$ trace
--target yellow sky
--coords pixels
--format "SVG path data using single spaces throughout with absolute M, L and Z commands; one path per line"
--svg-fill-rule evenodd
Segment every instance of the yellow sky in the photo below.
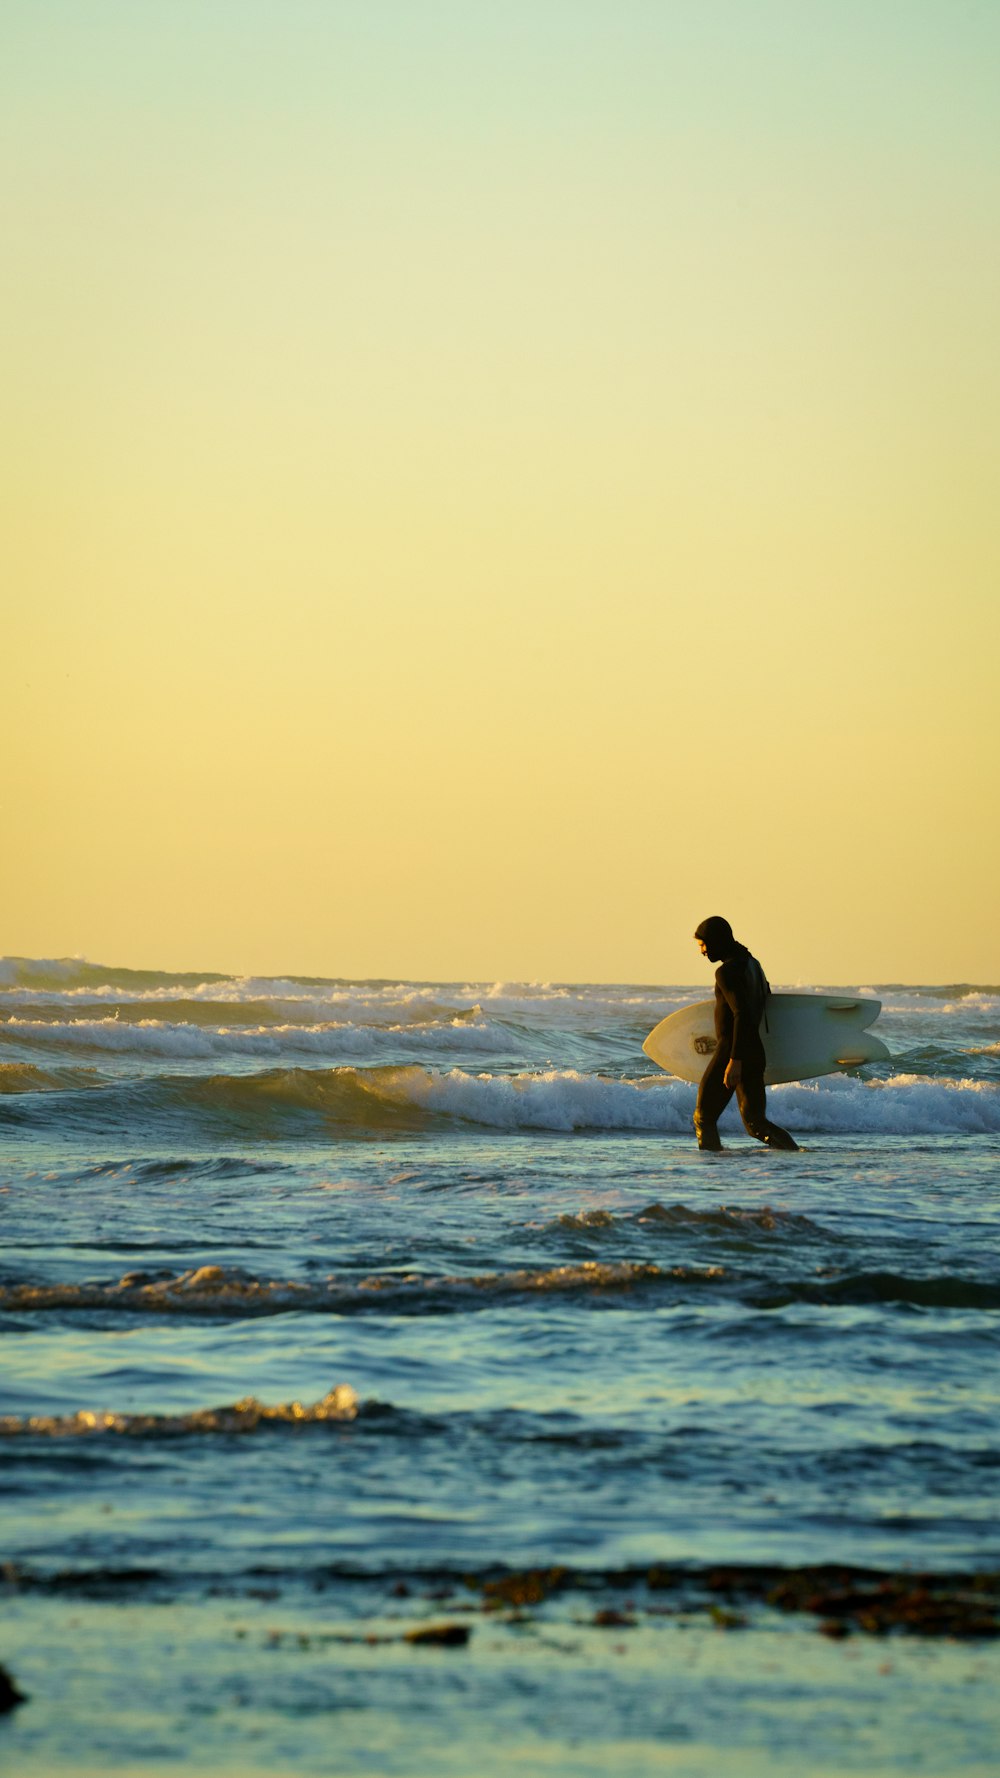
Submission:
M 938 4 L 548 0 L 520 4 L 195 0 L 16 0 L 6 9 L 0 75 L 4 127 L 2 332 L 7 896 L 0 950 L 138 965 L 454 978 L 700 980 L 690 930 L 708 912 L 726 913 L 779 981 L 1000 980 L 996 914 L 1000 145 L 995 100 L 1000 11 Z

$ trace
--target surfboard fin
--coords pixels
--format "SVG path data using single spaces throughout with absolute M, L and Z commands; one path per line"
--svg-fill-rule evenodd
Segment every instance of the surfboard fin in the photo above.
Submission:
M 836 1057 L 837 1066 L 843 1068 L 860 1066 L 873 1061 L 891 1060 L 890 1052 L 882 1040 L 866 1032 L 862 1045 L 855 1050 Z

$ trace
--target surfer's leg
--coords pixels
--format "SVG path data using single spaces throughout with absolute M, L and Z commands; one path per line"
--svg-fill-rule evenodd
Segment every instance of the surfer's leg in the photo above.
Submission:
M 699 1148 L 704 1150 L 719 1151 L 722 1147 L 717 1128 L 718 1119 L 732 1098 L 732 1089 L 725 1086 L 724 1081 L 726 1059 L 713 1057 L 701 1080 L 693 1121 Z
M 796 1152 L 799 1146 L 789 1133 L 769 1120 L 766 1114 L 766 1097 L 763 1074 L 752 1071 L 748 1077 L 744 1066 L 743 1078 L 737 1092 L 738 1105 L 744 1126 L 750 1135 L 772 1148 Z

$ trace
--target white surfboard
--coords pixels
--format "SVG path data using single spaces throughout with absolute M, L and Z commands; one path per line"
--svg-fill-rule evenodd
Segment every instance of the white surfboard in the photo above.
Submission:
M 761 1028 L 766 1060 L 764 1080 L 768 1085 L 811 1078 L 890 1057 L 885 1044 L 868 1031 L 881 1010 L 881 1002 L 873 998 L 778 992 L 770 995 Z M 715 1047 L 715 1002 L 705 1000 L 669 1015 L 647 1037 L 642 1047 L 648 1057 L 667 1072 L 687 1081 L 700 1082 Z

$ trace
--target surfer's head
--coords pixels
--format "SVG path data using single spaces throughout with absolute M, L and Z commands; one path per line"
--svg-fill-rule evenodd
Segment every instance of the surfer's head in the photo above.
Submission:
M 697 928 L 694 935 L 703 953 L 710 961 L 717 962 L 729 956 L 735 948 L 735 941 L 730 923 L 721 916 L 711 916 L 701 922 Z

